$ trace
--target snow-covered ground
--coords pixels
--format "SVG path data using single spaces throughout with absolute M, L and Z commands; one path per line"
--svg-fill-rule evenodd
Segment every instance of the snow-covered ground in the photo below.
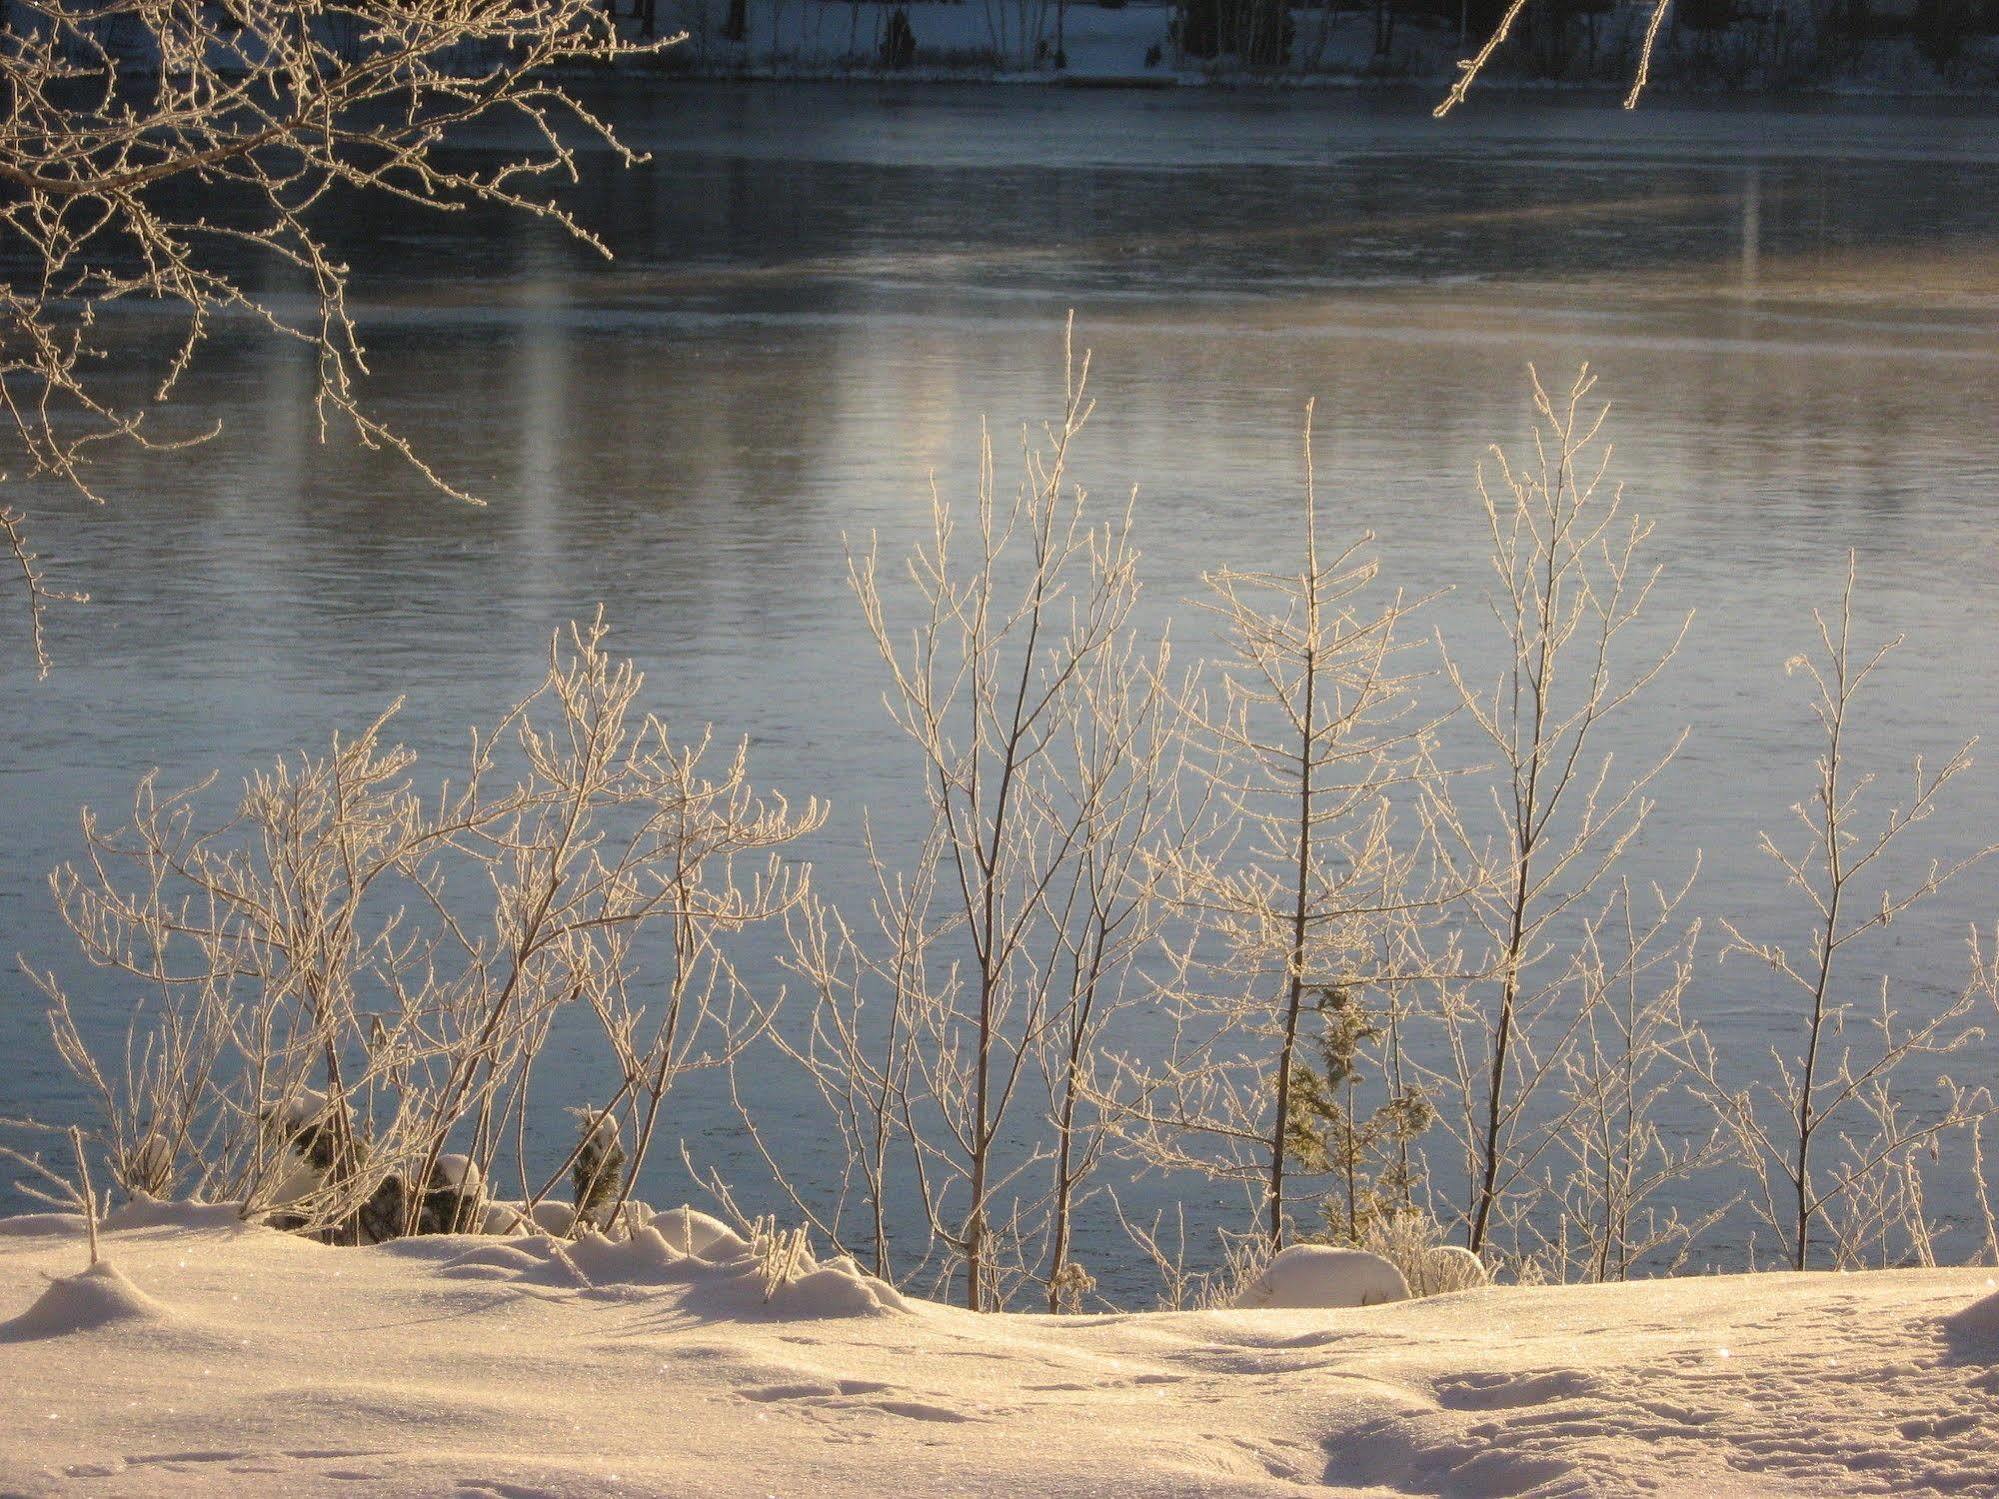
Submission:
M 1596 1288 L 1493 1288 L 1373 1308 L 1049 1317 L 986 1316 L 910 1301 L 837 1264 L 800 1277 L 765 1302 L 763 1276 L 727 1242 L 687 1259 L 667 1243 L 703 1244 L 684 1223 L 626 1245 L 445 1237 L 342 1250 L 180 1208 L 128 1214 L 102 1238 L 106 1265 L 88 1276 L 78 1224 L 49 1215 L 0 1223 L 0 1493 L 319 1493 L 853 1495 L 1279 1494 L 1306 1488 L 1427 1494 L 1999 1493 L 1999 1290 L 1987 1269 L 1701 1278 Z

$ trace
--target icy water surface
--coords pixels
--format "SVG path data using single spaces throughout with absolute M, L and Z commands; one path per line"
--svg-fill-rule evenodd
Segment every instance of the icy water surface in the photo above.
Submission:
M 1638 863 L 1663 878 L 1705 852 L 1700 910 L 1775 931 L 1773 870 L 1751 847 L 1811 779 L 1802 688 L 1782 670 L 1857 551 L 1869 634 L 1907 632 L 1862 747 L 1904 754 L 1982 733 L 1999 692 L 1994 522 L 1999 485 L 1999 130 L 1991 113 L 1952 106 L 1552 103 L 1493 94 L 1440 126 L 1421 97 L 808 87 L 623 89 L 598 100 L 654 159 L 627 173 L 594 156 L 571 201 L 618 253 L 606 264 L 534 223 L 361 211 L 330 226 L 354 259 L 377 408 L 488 508 L 454 505 L 381 456 L 314 445 L 298 351 L 225 335 L 192 386 L 192 418 L 221 418 L 228 434 L 197 453 L 106 466 L 106 511 L 44 495 L 41 545 L 96 602 L 58 618 L 56 678 L 36 685 L 18 648 L 0 655 L 0 952 L 69 966 L 42 878 L 75 848 L 78 804 L 114 809 L 146 767 L 226 773 L 360 722 L 403 693 L 405 738 L 439 757 L 532 677 L 552 627 L 602 602 L 674 722 L 751 735 L 760 778 L 837 804 L 818 854 L 822 889 L 851 897 L 859 811 L 907 805 L 906 765 L 874 706 L 881 679 L 843 579 L 842 537 L 907 544 L 924 518 L 929 470 L 962 494 L 983 412 L 1006 429 L 1057 398 L 1062 316 L 1075 308 L 1101 406 L 1081 466 L 1102 493 L 1136 484 L 1155 616 L 1194 590 L 1203 567 L 1283 563 L 1296 539 L 1300 408 L 1318 397 L 1321 475 L 1331 525 L 1378 532 L 1390 573 L 1416 590 L 1447 588 L 1434 623 L 1459 634 L 1477 624 L 1483 523 L 1470 475 L 1485 444 L 1523 431 L 1528 361 L 1557 381 L 1587 358 L 1600 375 L 1630 501 L 1657 519 L 1658 621 L 1696 611 L 1684 657 L 1625 726 L 1627 755 L 1693 727 Z M 73 1114 L 82 1101 L 53 1063 L 23 980 L 0 977 L 0 1113 Z M 1990 878 L 1972 879 L 1890 945 L 1917 1007 L 1959 982 L 1965 922 L 1999 916 Z M 1762 981 L 1739 964 L 1704 968 L 1696 1002 L 1725 1048 L 1753 1057 L 1776 1025 Z M 1999 773 L 1975 767 L 1933 845 L 1999 835 Z M 708 1162 L 738 1161 L 729 1121 L 691 1097 L 677 1123 Z M 587 1093 L 600 1065 L 582 1033 L 549 1066 L 555 1093 Z

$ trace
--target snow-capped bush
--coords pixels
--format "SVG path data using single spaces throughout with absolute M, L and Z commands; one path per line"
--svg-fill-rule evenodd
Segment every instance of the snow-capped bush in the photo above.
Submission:
M 1424 1256 L 1419 1279 L 1411 1283 L 1418 1296 L 1439 1295 L 1482 1287 L 1491 1284 L 1490 1273 L 1480 1258 L 1459 1245 L 1438 1245 L 1429 1249 Z
M 750 1243 L 723 1221 L 687 1206 L 656 1213 L 648 1226 L 659 1234 L 667 1244 L 682 1253 L 707 1258 L 719 1258 L 747 1252 Z
M 1463 1247 L 1438 1242 L 1442 1232 L 1434 1219 L 1424 1212 L 1410 1211 L 1376 1219 L 1369 1224 L 1359 1247 L 1390 1262 L 1401 1272 L 1413 1296 L 1420 1297 L 1452 1293 L 1490 1284 L 1490 1276 L 1481 1258 Z
M 1410 1286 L 1401 1271 L 1381 1256 L 1361 1250 L 1303 1243 L 1283 1249 L 1234 1300 L 1236 1309 L 1357 1307 L 1409 1300 Z

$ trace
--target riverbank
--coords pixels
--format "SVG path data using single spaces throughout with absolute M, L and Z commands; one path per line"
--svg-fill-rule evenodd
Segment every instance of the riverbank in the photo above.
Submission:
M 1050 0 L 971 0 L 901 4 L 883 0 L 747 0 L 733 13 L 729 0 L 655 0 L 651 26 L 660 35 L 684 34 L 684 40 L 644 64 L 673 75 L 750 80 L 986 81 L 1014 84 L 1141 87 L 1225 86 L 1270 88 L 1447 86 L 1479 38 L 1440 18 L 1408 16 L 1382 27 L 1371 9 L 1294 9 L 1288 56 L 1282 65 L 1251 67 L 1238 58 L 1189 56 L 1178 47 L 1177 6 L 1157 3 L 1057 5 Z M 1658 92 L 1823 92 L 1929 96 L 1981 96 L 1999 81 L 1999 37 L 1968 35 L 1951 48 L 1914 28 L 1835 45 L 1815 39 L 1806 25 L 1746 19 L 1720 31 L 1662 30 L 1649 73 Z M 1624 6 L 1580 22 L 1554 42 L 1547 33 L 1502 50 L 1483 79 L 1489 88 L 1625 90 L 1635 71 L 1649 14 L 1642 7 Z
M 1999 1474 L 1986 1434 L 1999 1376 L 1999 1301 L 1989 1269 L 1693 1278 L 1585 1288 L 1497 1288 L 1358 1310 L 1162 1313 L 1066 1318 L 971 1314 L 932 1303 L 805 1292 L 803 1277 L 773 1295 L 707 1257 L 530 1239 L 426 1239 L 340 1250 L 195 1210 L 151 1209 L 102 1234 L 106 1265 L 88 1276 L 80 1223 L 51 1215 L 0 1222 L 0 1489 L 12 1494 L 328 1493 L 900 1495 L 1267 1495 L 1311 1486 L 1342 1494 L 1993 1493 Z

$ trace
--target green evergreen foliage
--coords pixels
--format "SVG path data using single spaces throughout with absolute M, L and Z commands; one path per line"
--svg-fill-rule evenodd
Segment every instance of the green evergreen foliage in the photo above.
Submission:
M 604 1227 L 616 1203 L 626 1158 L 620 1142 L 615 1119 L 607 1113 L 584 1111 L 584 1138 L 575 1160 L 572 1173 L 575 1207 L 574 1230 Z
M 1388 1017 L 1369 1008 L 1357 990 L 1344 984 L 1317 988 L 1312 1011 L 1320 1020 L 1316 1061 L 1293 1062 L 1286 1123 L 1288 1149 L 1300 1170 L 1335 1177 L 1335 1189 L 1323 1202 L 1328 1239 L 1356 1245 L 1378 1220 L 1409 1208 L 1423 1171 L 1409 1150 L 1435 1119 L 1435 1109 L 1421 1087 L 1401 1081 L 1392 1060 L 1396 1039 Z M 1381 1074 L 1381 1101 L 1367 1109 L 1361 1097 L 1369 1058 Z

